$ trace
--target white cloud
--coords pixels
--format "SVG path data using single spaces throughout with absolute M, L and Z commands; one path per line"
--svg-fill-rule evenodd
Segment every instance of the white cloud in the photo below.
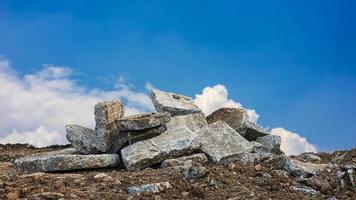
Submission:
M 0 126 L 0 143 L 30 143 L 39 146 L 44 146 L 54 144 L 62 144 L 66 143 L 64 125 L 73 123 L 80 124 L 94 129 L 94 120 L 93 107 L 97 102 L 112 99 L 122 99 L 125 104 L 126 115 L 128 115 L 153 110 L 153 106 L 149 97 L 146 93 L 135 92 L 129 84 L 125 88 L 125 82 L 121 77 L 115 89 L 108 91 L 97 89 L 87 89 L 77 84 L 72 78 L 72 69 L 67 67 L 61 67 L 50 65 L 46 65 L 41 71 L 31 74 L 26 74 L 20 77 L 11 69 L 9 61 L 0 56 L 0 111 L 1 115 Z
M 316 152 L 317 150 L 315 146 L 307 141 L 305 137 L 300 136 L 299 134 L 288 131 L 283 128 L 275 128 L 271 130 L 271 134 L 280 136 L 282 140 L 281 145 L 281 150 L 285 152 L 288 155 L 295 155 L 299 154 L 303 152 Z
M 50 131 L 46 130 L 42 125 L 32 132 L 30 131 L 27 131 L 20 133 L 15 129 L 8 135 L 5 137 L 0 139 L 0 143 L 17 143 L 21 142 L 22 143 L 28 143 L 38 147 L 41 147 L 46 146 L 50 144 L 56 144 L 52 142 L 61 141 L 61 135 L 56 131 L 48 132 Z
M 201 94 L 197 94 L 195 100 L 194 100 L 198 107 L 200 107 L 205 114 L 206 115 L 208 115 L 220 108 L 224 107 L 241 108 L 242 106 L 240 103 L 236 102 L 231 99 L 228 98 L 228 92 L 225 86 L 220 84 L 219 84 L 212 87 L 205 87 L 202 92 Z M 259 115 L 254 111 L 256 110 L 248 109 L 247 112 L 249 117 L 249 121 L 256 123 L 259 117 Z

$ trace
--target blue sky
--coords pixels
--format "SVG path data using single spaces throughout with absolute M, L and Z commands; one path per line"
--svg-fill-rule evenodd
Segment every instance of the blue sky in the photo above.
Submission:
M 70 67 L 75 70 L 75 81 L 88 88 L 112 89 L 117 77 L 123 76 L 139 91 L 145 91 L 145 83 L 149 82 L 160 89 L 181 93 L 192 96 L 201 92 L 204 87 L 225 84 L 231 98 L 260 113 L 259 123 L 268 127 L 283 127 L 304 136 L 321 150 L 330 150 L 351 148 L 356 146 L 356 126 L 354 126 L 356 113 L 356 23 L 356 1 L 193 1 L 74 1 L 70 0 L 52 1 L 9 1 L 5 0 L 0 2 L 0 54 L 5 56 L 11 63 L 13 69 L 23 75 L 41 70 L 43 64 L 52 64 Z

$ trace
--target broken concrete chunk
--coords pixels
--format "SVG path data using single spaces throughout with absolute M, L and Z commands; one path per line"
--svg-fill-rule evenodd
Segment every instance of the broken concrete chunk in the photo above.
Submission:
M 202 145 L 200 149 L 211 159 L 216 163 L 227 163 L 235 160 L 239 160 L 243 154 L 247 152 L 251 152 L 253 147 L 249 142 L 235 131 L 228 125 L 222 121 L 218 121 L 213 123 L 197 132 L 200 137 L 202 141 Z
M 164 168 L 169 167 L 176 167 L 183 166 L 187 163 L 192 162 L 206 163 L 208 160 L 205 154 L 201 153 L 197 153 L 199 154 L 195 154 L 187 156 L 180 157 L 178 158 L 170 159 L 163 161 L 161 166 Z
M 200 113 L 196 113 L 178 116 L 171 117 L 171 118 L 170 122 L 166 124 L 167 128 L 168 129 L 173 130 L 182 126 L 187 126 L 190 130 L 194 132 L 208 125 L 208 124 L 203 113 L 199 112 Z
M 137 170 L 157 164 L 167 159 L 183 155 L 190 154 L 199 148 L 201 144 L 198 135 L 189 130 L 187 127 L 184 126 L 179 129 L 175 129 L 174 131 L 170 130 L 169 129 L 160 135 L 156 137 L 146 140 L 135 143 L 126 147 L 121 150 L 121 157 L 126 169 L 132 171 Z
M 146 113 L 142 114 L 134 115 L 123 118 L 116 120 L 117 127 L 122 131 L 137 130 L 142 130 L 152 128 L 159 126 L 164 125 L 170 121 L 170 117 L 168 113 Z
M 66 137 L 67 139 L 77 151 L 83 154 L 93 154 L 98 153 L 97 145 L 96 140 L 96 134 L 94 130 L 80 126 L 81 125 L 67 125 L 65 126 L 66 132 Z
M 182 115 L 190 114 L 193 113 L 202 112 L 195 104 L 193 100 L 189 97 L 177 94 L 166 92 L 161 91 L 156 89 L 154 89 L 150 92 L 152 92 L 152 96 L 151 97 L 156 110 L 160 112 L 167 112 L 171 114 L 171 116 Z
M 257 137 L 261 137 L 267 135 L 268 135 L 268 131 L 257 125 L 249 121 L 248 118 L 247 112 L 245 109 L 241 108 L 221 108 L 211 113 L 207 118 L 208 123 L 211 124 L 217 121 L 221 120 L 228 124 L 228 125 L 248 140 L 252 141 L 256 140 Z
M 99 151 L 104 152 L 114 152 L 118 150 L 116 142 L 117 137 L 117 127 L 114 121 L 124 117 L 124 108 L 122 102 L 118 100 L 113 100 L 111 101 L 107 101 L 96 104 L 94 108 L 95 119 L 96 125 L 95 129 L 97 137 L 97 147 Z
M 120 162 L 120 157 L 116 154 L 109 154 L 87 155 L 60 154 L 57 155 L 53 154 L 51 155 L 37 155 L 25 157 L 15 160 L 15 166 L 19 171 L 23 171 L 31 173 L 32 172 L 46 172 L 63 171 L 84 169 L 107 168 L 111 167 L 115 167 L 119 166 Z
M 284 169 L 295 176 L 305 178 L 309 177 L 315 174 L 317 171 L 322 170 L 330 165 L 326 164 L 317 164 L 305 162 L 302 162 L 294 159 L 288 158 L 287 157 L 284 167 Z
M 281 137 L 276 135 L 265 135 L 267 136 L 259 137 L 256 140 L 256 142 L 258 142 L 265 146 L 269 151 L 274 152 L 278 152 L 280 149 L 281 141 Z
M 158 183 L 146 184 L 139 186 L 130 187 L 127 189 L 129 194 L 134 194 L 146 192 L 155 193 L 157 193 L 165 191 L 167 189 L 171 188 L 171 186 L 169 182 L 162 182 Z

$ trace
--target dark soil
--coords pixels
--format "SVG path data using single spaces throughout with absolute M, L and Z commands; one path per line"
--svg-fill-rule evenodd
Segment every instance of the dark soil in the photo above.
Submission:
M 16 144 L 14 145 L 0 145 L 0 199 L 17 199 L 15 198 L 32 199 L 40 198 L 40 193 L 49 192 L 41 198 L 50 199 L 124 199 L 327 199 L 333 197 L 337 199 L 356 199 L 356 189 L 349 184 L 342 188 L 340 182 L 336 177 L 336 172 L 347 164 L 356 164 L 356 148 L 349 151 L 337 151 L 331 154 L 327 153 L 317 153 L 323 160 L 318 163 L 332 163 L 336 165 L 330 171 L 323 171 L 307 181 L 299 180 L 281 171 L 283 163 L 280 156 L 255 165 L 243 165 L 237 162 L 219 166 L 211 164 L 205 166 L 210 170 L 206 176 L 196 180 L 186 180 L 178 171 L 171 169 L 154 169 L 150 168 L 136 172 L 128 172 L 122 169 L 109 169 L 91 170 L 60 173 L 40 173 L 28 174 L 16 172 L 12 163 L 16 158 L 37 153 L 62 149 L 69 146 L 54 146 L 43 148 L 35 148 L 29 145 Z M 150 183 L 162 182 L 167 180 L 173 187 L 157 194 L 147 193 L 136 195 L 128 195 L 127 187 Z M 316 196 L 291 190 L 290 186 L 309 186 L 315 188 L 318 192 Z M 99 173 L 104 173 L 109 176 L 102 178 L 93 178 Z

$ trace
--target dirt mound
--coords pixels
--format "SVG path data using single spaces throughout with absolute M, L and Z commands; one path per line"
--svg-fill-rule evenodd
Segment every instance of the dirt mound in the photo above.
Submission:
M 63 149 L 69 146 L 53 146 L 45 148 L 35 148 L 30 145 L 16 144 L 12 145 L 0 145 L 0 199 L 14 199 L 18 198 L 37 199 L 152 199 L 279 199 L 356 199 L 356 189 L 347 178 L 341 180 L 339 174 L 344 171 L 348 166 L 356 166 L 356 148 L 349 151 L 337 151 L 333 153 L 320 153 L 314 154 L 322 159 L 311 162 L 318 163 L 329 163 L 332 167 L 319 172 L 311 178 L 297 178 L 283 170 L 283 156 L 276 156 L 255 165 L 248 165 L 237 162 L 232 162 L 226 165 L 216 165 L 209 163 L 204 166 L 209 170 L 206 175 L 198 179 L 187 179 L 177 170 L 173 168 L 148 168 L 141 171 L 131 172 L 121 169 L 108 169 L 76 171 L 61 173 L 39 173 L 27 174 L 17 172 L 12 164 L 14 160 L 23 156 Z M 171 187 L 157 193 L 141 193 L 137 195 L 128 194 L 127 188 L 144 184 L 157 183 L 159 182 L 169 182 Z M 301 156 L 294 156 L 294 159 L 303 160 Z M 317 193 L 308 192 L 308 189 L 313 190 Z

